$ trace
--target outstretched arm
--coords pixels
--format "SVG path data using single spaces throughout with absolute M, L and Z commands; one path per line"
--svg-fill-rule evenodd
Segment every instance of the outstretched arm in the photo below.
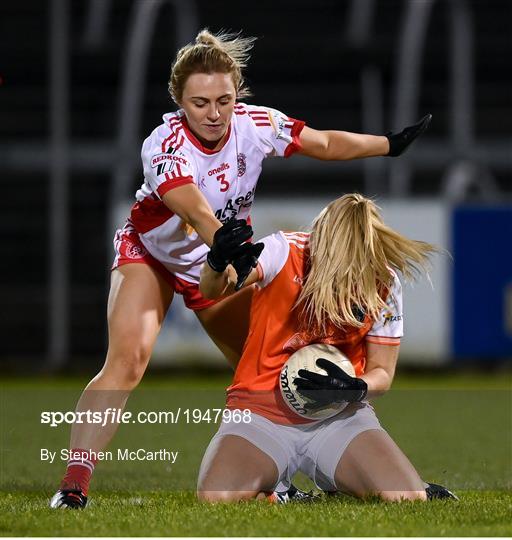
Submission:
M 187 184 L 167 192 L 163 198 L 164 204 L 184 221 L 193 227 L 204 242 L 211 248 L 208 254 L 207 261 L 202 267 L 199 289 L 205 298 L 213 299 L 231 294 L 244 286 L 252 284 L 259 279 L 259 273 L 254 269 L 264 244 L 254 244 L 244 243 L 253 235 L 252 228 L 243 220 L 230 220 L 224 225 L 215 217 L 207 200 L 195 185 Z
M 322 160 L 348 160 L 367 157 L 381 156 L 386 155 L 389 151 L 389 144 L 388 139 L 384 136 L 377 136 L 353 133 L 342 131 L 319 131 L 305 126 L 302 131 L 300 136 L 301 148 L 299 151 L 300 154 Z
M 325 131 L 316 130 L 305 126 L 300 135 L 300 141 L 301 145 L 300 154 L 322 160 L 349 160 L 368 157 L 385 156 L 395 157 L 401 155 L 415 139 L 423 133 L 430 123 L 432 115 L 428 114 L 417 123 L 407 127 L 397 133 L 390 132 L 382 136 L 378 136 L 331 130 Z
M 197 187 L 193 184 L 189 184 L 175 188 L 167 192 L 163 197 L 164 204 L 184 221 L 193 227 L 201 238 L 208 246 L 212 245 L 215 232 L 220 228 L 222 224 L 215 216 L 207 200 Z
M 201 270 L 199 289 L 202 295 L 206 298 L 212 299 L 231 294 L 244 286 L 250 285 L 259 279 L 259 275 L 256 269 L 258 257 L 263 249 L 263 243 L 252 244 L 246 241 L 252 237 L 253 233 L 251 226 L 243 219 L 236 220 L 232 219 L 215 232 L 213 243 Z
M 238 276 L 236 270 L 232 265 L 228 265 L 226 269 L 222 272 L 217 272 L 212 269 L 209 264 L 204 263 L 201 269 L 201 273 L 199 287 L 202 296 L 208 299 L 214 299 L 231 295 L 237 290 L 236 287 L 238 280 Z M 259 281 L 260 275 L 256 269 L 252 268 L 249 272 L 248 276 L 245 280 L 240 288 L 247 287 Z

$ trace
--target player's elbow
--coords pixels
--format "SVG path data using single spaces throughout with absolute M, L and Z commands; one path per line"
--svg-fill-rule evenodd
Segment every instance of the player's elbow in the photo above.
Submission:
M 394 379 L 396 360 L 396 351 L 393 351 L 392 361 L 387 361 L 387 357 L 383 357 L 375 354 L 369 356 L 365 373 L 362 377 L 368 385 L 368 396 L 372 399 L 383 395 L 390 390 Z M 392 348 L 381 346 L 381 352 L 387 353 Z
M 393 380 L 393 377 L 389 376 L 389 374 L 387 374 L 381 378 L 380 384 L 378 388 L 379 395 L 383 395 L 388 392 L 391 388 Z
M 385 377 L 380 377 L 377 379 L 373 379 L 368 385 L 368 397 L 371 399 L 382 396 L 388 392 L 391 388 L 393 379 Z
M 378 388 L 369 389 L 368 393 L 368 397 L 372 399 L 378 397 L 380 397 L 387 393 L 387 391 L 390 389 L 388 388 L 376 387 Z

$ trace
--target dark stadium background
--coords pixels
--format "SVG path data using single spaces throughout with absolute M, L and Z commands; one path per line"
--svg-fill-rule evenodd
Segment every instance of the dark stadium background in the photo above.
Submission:
M 123 64 L 129 49 L 128 37 L 135 0 L 112 0 L 103 31 L 88 26 L 93 2 L 82 1 L 33 1 L 0 3 L 0 146 L 2 273 L 0 296 L 2 303 L 2 370 L 24 372 L 44 370 L 56 366 L 93 373 L 102 364 L 106 343 L 105 308 L 111 252 L 108 205 L 114 167 L 127 158 L 116 145 L 120 127 L 120 106 Z M 462 203 L 500 205 L 510 211 L 512 191 L 512 4 L 507 0 L 439 1 L 434 3 L 420 68 L 422 75 L 418 111 L 433 113 L 434 122 L 415 150 L 417 159 L 409 189 L 403 194 L 390 180 L 387 161 L 379 178 L 372 184 L 365 183 L 362 162 L 344 168 L 342 191 L 374 189 L 366 194 L 415 199 L 423 197 L 451 197 Z M 246 75 L 254 94 L 253 102 L 278 108 L 316 128 L 363 131 L 364 108 L 361 89 L 362 72 L 380 77 L 383 117 L 380 121 L 384 130 L 396 128 L 395 79 L 402 21 L 411 0 L 358 0 L 374 8 L 366 40 L 350 34 L 354 2 L 333 0 L 258 1 L 253 3 L 196 1 L 197 29 L 202 28 L 240 30 L 259 37 Z M 64 107 L 69 138 L 64 147 L 69 169 L 68 205 L 69 235 L 56 247 L 51 244 L 52 203 L 51 180 L 51 140 L 52 121 L 51 66 L 51 39 L 63 31 L 52 9 L 60 5 L 69 10 L 68 44 L 64 56 L 68 64 L 68 103 L 56 104 Z M 455 144 L 450 139 L 450 43 L 453 36 L 449 9 L 462 6 L 470 16 L 473 29 L 473 116 L 476 147 Z M 190 2 L 162 2 L 152 38 L 138 139 L 138 146 L 173 105 L 167 93 L 167 79 L 177 44 L 176 11 Z M 310 194 L 331 196 L 340 192 L 338 171 L 331 166 L 308 168 L 276 166 L 259 181 L 258 196 L 279 196 L 288 200 Z M 64 365 L 54 361 L 51 340 L 51 273 L 60 263 L 69 270 L 68 300 L 65 307 L 69 339 L 64 348 Z M 490 176 L 491 182 L 478 183 L 454 195 L 447 193 L 443 180 L 447 166 L 463 158 L 476 165 L 477 175 Z M 493 231 L 503 247 L 503 265 L 511 264 L 510 220 L 507 227 Z M 132 193 L 141 184 L 141 165 L 137 149 L 133 174 L 130 178 Z M 509 335 L 508 349 L 483 360 L 501 364 L 512 357 L 512 342 Z M 482 319 L 489 315 L 473 306 Z M 279 181 L 269 181 L 269 175 L 279 175 Z M 52 257 L 62 257 L 52 268 Z M 486 287 L 486 282 L 473 284 L 477 288 Z
M 15 536 L 337 536 L 511 536 L 512 476 L 512 0 L 258 0 L 253 2 L 197 0 L 1 0 L 0 5 L 0 316 L 0 535 Z M 433 501 L 428 504 L 384 504 L 345 497 L 322 497 L 318 504 L 278 506 L 258 503 L 206 506 L 198 502 L 195 491 L 201 456 L 218 427 L 214 421 L 122 425 L 108 449 L 166 448 L 181 452 L 176 466 L 163 462 L 102 462 L 94 474 L 86 512 L 56 512 L 47 506 L 65 470 L 64 460 L 44 461 L 40 451 L 68 448 L 70 424 L 53 427 L 41 422 L 41 411 L 72 412 L 86 383 L 101 368 L 106 350 L 106 308 L 114 226 L 120 225 L 142 180 L 140 144 L 174 106 L 166 90 L 175 51 L 207 26 L 213 31 L 227 29 L 258 37 L 246 75 L 256 104 L 275 107 L 315 128 L 382 133 L 403 128 L 429 112 L 434 116 L 429 129 L 403 157 L 340 163 L 317 162 L 296 156 L 289 160 L 266 160 L 252 215 L 256 229 L 294 228 L 306 224 L 329 200 L 353 189 L 377 198 L 387 222 L 409 236 L 437 243 L 443 250 L 433 261 L 432 287 L 424 280 L 405 290 L 405 334 L 392 390 L 372 403 L 380 421 L 426 481 L 446 485 L 461 501 Z M 127 402 L 129 412 L 199 411 L 200 415 L 223 407 L 231 373 L 220 355 L 205 361 L 202 351 L 209 341 L 202 332 L 187 331 L 194 316 L 180 308 L 174 303 L 146 376 Z M 300 473 L 293 481 L 307 491 L 314 486 Z M 176 345 L 177 340 L 196 349 L 188 358 Z M 155 22 L 148 34 L 136 33 L 152 18 Z M 147 60 L 135 63 L 147 40 Z

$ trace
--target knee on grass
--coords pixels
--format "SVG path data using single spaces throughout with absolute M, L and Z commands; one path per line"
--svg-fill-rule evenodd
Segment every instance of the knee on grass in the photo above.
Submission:
M 419 490 L 415 491 L 382 491 L 378 493 L 378 497 L 382 500 L 388 502 L 420 501 L 427 501 L 427 496 L 425 490 Z
M 242 501 L 254 499 L 259 493 L 252 491 L 241 491 L 221 490 L 219 491 L 198 491 L 197 493 L 198 501 L 210 503 L 234 503 Z

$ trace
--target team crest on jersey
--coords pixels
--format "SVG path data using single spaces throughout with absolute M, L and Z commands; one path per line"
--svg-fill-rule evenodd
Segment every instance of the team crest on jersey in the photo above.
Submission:
M 246 172 L 246 156 L 244 153 L 240 153 L 237 155 L 237 159 L 238 177 L 242 177 Z
M 146 249 L 144 247 L 134 244 L 130 242 L 127 242 L 126 247 L 126 256 L 131 259 L 139 259 L 144 257 L 148 253 Z

